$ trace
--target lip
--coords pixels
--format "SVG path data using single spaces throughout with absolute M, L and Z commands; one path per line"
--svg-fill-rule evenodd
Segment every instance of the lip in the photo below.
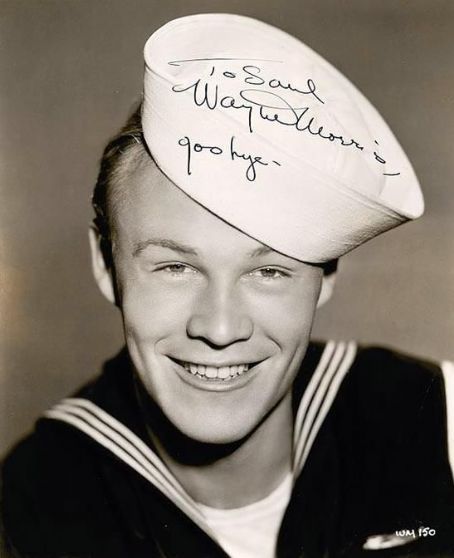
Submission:
M 183 382 L 193 387 L 202 391 L 217 392 L 228 392 L 240 389 L 249 383 L 259 373 L 261 364 L 266 360 L 254 361 L 255 363 L 248 371 L 240 375 L 230 379 L 221 380 L 217 379 L 203 379 L 189 373 L 187 371 L 179 362 L 192 362 L 190 361 L 184 361 L 179 359 L 175 359 L 171 357 L 167 357 L 177 374 Z M 224 365 L 211 365 L 208 366 L 215 366 L 220 367 Z

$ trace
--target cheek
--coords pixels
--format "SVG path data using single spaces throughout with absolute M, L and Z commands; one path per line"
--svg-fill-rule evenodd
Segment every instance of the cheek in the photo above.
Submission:
M 299 344 L 304 344 L 310 334 L 313 322 L 319 291 L 319 282 L 308 285 L 301 285 L 297 284 L 285 294 L 281 293 L 277 296 L 270 295 L 265 299 L 257 300 L 254 307 L 257 320 L 261 325 L 263 332 L 273 339 L 282 349 L 293 347 L 296 351 Z
M 176 290 L 147 277 L 141 277 L 139 273 L 131 273 L 119 280 L 119 287 L 124 325 L 127 334 L 132 335 L 137 339 L 160 338 L 176 332 L 184 332 L 191 307 L 191 297 L 189 293 L 184 293 L 180 290 Z

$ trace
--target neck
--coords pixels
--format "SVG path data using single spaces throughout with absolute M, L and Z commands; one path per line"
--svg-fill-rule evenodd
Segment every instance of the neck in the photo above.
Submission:
M 161 458 L 189 495 L 196 501 L 211 507 L 226 509 L 241 507 L 263 499 L 276 488 L 291 469 L 293 421 L 290 391 L 253 432 L 241 441 L 226 445 L 204 444 L 190 439 L 174 429 L 157 407 L 148 401 L 146 405 L 141 404 L 146 415 L 147 425 L 153 424 L 153 429 L 148 428 L 149 434 Z M 138 395 L 143 402 L 144 394 Z

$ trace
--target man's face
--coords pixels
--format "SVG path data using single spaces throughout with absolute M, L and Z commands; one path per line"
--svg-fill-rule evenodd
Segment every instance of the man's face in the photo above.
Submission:
M 284 256 L 268 248 L 227 224 L 193 201 L 177 188 L 150 162 L 133 172 L 125 187 L 126 195 L 115 211 L 114 262 L 127 345 L 134 365 L 147 391 L 174 425 L 181 431 L 195 440 L 212 443 L 227 443 L 236 441 L 249 434 L 289 391 L 307 347 L 322 278 L 321 269 Z

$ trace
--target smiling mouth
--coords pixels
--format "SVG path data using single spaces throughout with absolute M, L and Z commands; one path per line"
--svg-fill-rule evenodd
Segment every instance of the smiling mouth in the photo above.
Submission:
M 259 362 L 251 363 L 244 363 L 227 366 L 218 367 L 183 361 L 180 361 L 176 359 L 172 359 L 189 373 L 192 375 L 204 380 L 209 380 L 228 381 L 236 378 L 244 374 L 254 367 Z

